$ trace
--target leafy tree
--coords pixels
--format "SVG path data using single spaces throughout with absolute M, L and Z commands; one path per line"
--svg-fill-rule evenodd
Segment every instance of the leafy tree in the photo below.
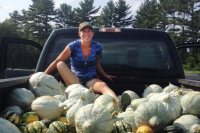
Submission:
M 54 10 L 54 4 L 53 0 L 32 0 L 33 4 L 29 6 L 28 15 L 27 13 L 28 19 L 28 21 L 30 29 L 33 34 L 35 38 L 39 40 L 39 42 L 43 43 L 49 35 L 52 30 L 52 28 L 51 23 L 55 20 L 56 10 Z
M 166 29 L 167 21 L 165 11 L 164 13 L 163 9 L 156 0 L 146 0 L 140 7 L 138 11 L 137 10 L 137 15 L 135 16 L 135 20 L 133 22 L 133 27 L 140 28 L 157 29 L 164 30 Z
M 110 0 L 104 8 L 103 6 L 103 8 L 100 15 L 101 23 L 100 21 L 101 25 L 108 27 L 112 27 L 115 21 L 115 5 L 112 0 Z
M 131 25 L 132 21 L 132 19 L 133 15 L 127 16 L 132 12 L 130 11 L 129 11 L 131 7 L 131 5 L 130 7 L 128 3 L 127 5 L 125 0 L 119 0 L 114 4 L 116 5 L 115 8 L 115 17 L 114 26 L 117 27 L 125 27 Z
M 0 24 L 0 37 L 19 37 L 17 24 L 11 19 L 7 19 L 1 23 Z
M 75 25 L 75 13 L 72 8 L 72 6 L 65 4 L 61 4 L 59 9 L 58 10 L 57 18 L 56 23 L 57 27 L 69 27 Z
M 73 9 L 75 10 L 76 22 L 77 22 L 75 26 L 78 26 L 78 24 L 84 21 L 89 21 L 94 25 L 96 20 L 95 19 L 94 15 L 98 12 L 101 7 L 100 6 L 97 8 L 96 8 L 93 6 L 94 0 L 84 0 L 82 3 L 82 1 L 79 3 L 80 7 Z

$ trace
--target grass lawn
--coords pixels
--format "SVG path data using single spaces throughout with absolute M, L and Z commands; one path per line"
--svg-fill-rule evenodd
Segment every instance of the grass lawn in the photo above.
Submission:
M 185 70 L 183 71 L 187 74 L 200 74 L 200 71 L 195 71 Z

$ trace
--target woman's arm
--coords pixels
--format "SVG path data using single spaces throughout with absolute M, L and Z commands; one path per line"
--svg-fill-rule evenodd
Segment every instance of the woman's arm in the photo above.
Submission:
M 66 46 L 65 48 L 53 62 L 49 65 L 45 71 L 45 73 L 49 74 L 55 69 L 58 62 L 60 61 L 64 61 L 68 59 L 69 59 L 70 55 L 71 55 L 71 51 L 69 47 L 70 46 Z
M 98 72 L 104 77 L 107 79 L 110 79 L 108 80 L 113 81 L 113 79 L 111 79 L 117 76 L 114 76 L 106 74 L 106 73 L 102 67 L 100 63 L 100 58 L 98 55 L 96 58 L 96 62 L 97 72 Z

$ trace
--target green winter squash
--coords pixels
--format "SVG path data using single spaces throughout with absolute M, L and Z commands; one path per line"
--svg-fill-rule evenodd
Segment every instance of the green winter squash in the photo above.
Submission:
M 16 125 L 18 125 L 19 124 L 21 120 L 20 119 L 20 115 L 17 113 L 13 111 L 12 111 L 5 110 L 1 112 L 0 117 L 1 117 L 7 120 Z
M 132 130 L 131 125 L 122 121 L 118 121 L 114 123 L 114 125 L 113 123 L 114 127 L 111 133 L 125 133 L 132 132 Z

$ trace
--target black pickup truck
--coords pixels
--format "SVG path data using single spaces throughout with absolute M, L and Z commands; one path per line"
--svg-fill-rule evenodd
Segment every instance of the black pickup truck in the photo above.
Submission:
M 140 97 L 145 87 L 151 84 L 157 84 L 163 87 L 167 86 L 170 83 L 180 86 L 183 85 L 195 90 L 200 90 L 200 81 L 191 80 L 185 79 L 185 75 L 183 69 L 183 67 L 176 48 L 174 43 L 170 37 L 166 32 L 154 30 L 140 29 L 134 29 L 128 28 L 124 29 L 110 28 L 94 28 L 95 32 L 94 39 L 99 42 L 103 45 L 103 53 L 101 61 L 103 67 L 107 73 L 117 76 L 113 82 L 106 81 L 111 88 L 118 94 L 122 94 L 127 89 L 135 91 Z M 44 71 L 47 67 L 58 55 L 64 48 L 68 43 L 78 38 L 78 28 L 69 28 L 67 29 L 57 29 L 53 31 L 47 40 L 43 48 L 38 61 L 35 71 L 36 72 Z M 2 79 L 0 81 L 0 109 L 4 106 L 5 98 L 11 90 L 17 87 L 24 87 L 28 88 L 28 80 L 30 76 L 24 76 L 22 77 L 17 77 Z M 51 74 L 56 77 L 59 81 L 62 81 L 57 71 Z

